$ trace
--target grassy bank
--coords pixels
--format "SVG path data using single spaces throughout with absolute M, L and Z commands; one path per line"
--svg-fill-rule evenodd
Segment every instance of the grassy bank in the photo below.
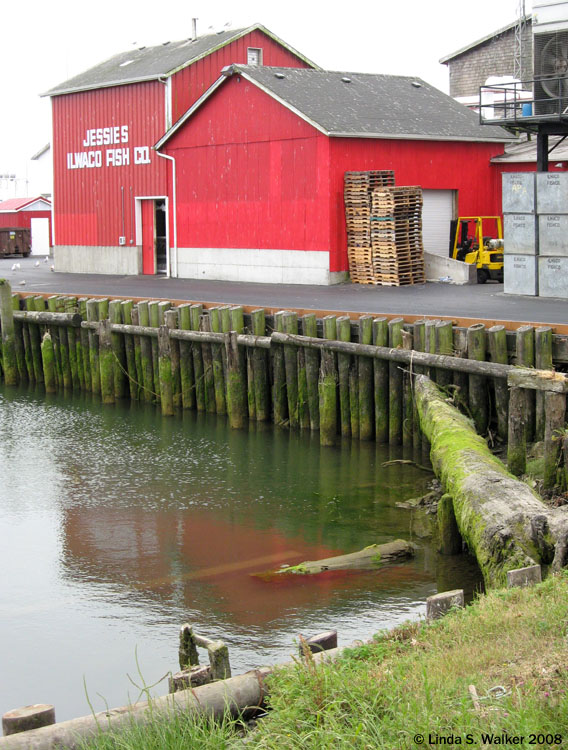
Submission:
M 451 746 L 568 747 L 568 572 L 530 589 L 497 590 L 479 598 L 474 604 L 431 624 L 409 624 L 377 636 L 373 644 L 346 652 L 340 660 L 319 667 L 310 661 L 279 672 L 270 679 L 272 711 L 246 739 L 247 748 L 312 748 L 316 750 L 349 748 L 397 750 L 422 746 Z M 178 718 L 173 722 L 156 721 L 150 728 L 137 728 L 118 737 L 103 737 L 85 747 L 98 750 L 133 750 L 243 747 L 243 742 L 230 723 L 218 728 L 191 724 Z M 480 700 L 474 702 L 469 686 L 474 685 Z

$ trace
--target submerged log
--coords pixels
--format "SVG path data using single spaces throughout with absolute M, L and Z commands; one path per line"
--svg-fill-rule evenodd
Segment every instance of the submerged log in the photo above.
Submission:
M 310 575 L 333 570 L 370 570 L 382 567 L 387 564 L 412 557 L 415 552 L 415 544 L 400 539 L 384 544 L 374 544 L 355 552 L 314 561 L 304 561 L 298 565 L 281 568 L 271 573 L 275 575 Z
M 446 401 L 439 389 L 426 376 L 417 376 L 415 383 L 415 391 L 422 429 L 431 441 L 431 456 L 433 467 L 446 492 L 452 496 L 455 514 L 459 529 L 471 552 L 476 555 L 487 586 L 505 586 L 507 570 L 538 564 L 550 565 L 553 570 L 560 570 L 568 561 L 568 519 L 565 513 L 547 507 L 528 485 L 514 478 L 499 459 L 491 453 L 484 439 L 476 433 L 472 422 Z

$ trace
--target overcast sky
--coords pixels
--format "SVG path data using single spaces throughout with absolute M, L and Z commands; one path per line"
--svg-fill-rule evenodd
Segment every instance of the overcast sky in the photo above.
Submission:
M 9 0 L 2 8 L 2 24 L 0 92 L 0 175 L 10 172 L 25 177 L 26 161 L 50 140 L 50 100 L 38 98 L 40 93 L 107 58 L 128 48 L 191 37 L 191 17 L 198 17 L 198 34 L 221 30 L 228 22 L 235 29 L 259 22 L 322 67 L 342 71 L 415 75 L 448 92 L 448 70 L 437 62 L 442 57 L 515 20 L 521 0 L 359 0 L 338 4 L 341 10 L 334 10 L 331 2 L 308 2 L 304 0 L 246 0 L 240 3 L 227 0 L 198 0 L 192 3 L 182 0 L 80 0 Z M 526 0 L 526 13 L 531 11 L 532 0 Z

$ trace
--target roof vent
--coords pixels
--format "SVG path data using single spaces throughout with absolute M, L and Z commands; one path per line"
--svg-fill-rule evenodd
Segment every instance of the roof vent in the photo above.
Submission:
M 131 59 L 129 60 L 127 60 L 119 64 L 120 67 L 125 67 L 135 61 Z
M 275 78 L 280 79 L 284 79 L 285 77 L 286 76 L 282 73 L 278 72 L 274 74 Z
M 416 88 L 421 88 L 423 84 L 417 81 L 413 81 L 412 80 L 411 85 Z
M 352 81 L 352 79 L 346 76 L 345 76 L 341 78 L 341 81 L 345 83 L 351 83 Z

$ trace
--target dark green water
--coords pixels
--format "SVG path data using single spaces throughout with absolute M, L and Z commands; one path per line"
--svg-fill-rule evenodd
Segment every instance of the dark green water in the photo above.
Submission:
M 223 418 L 190 412 L 165 420 L 154 407 L 128 403 L 106 407 L 87 395 L 46 396 L 42 390 L 0 388 L 0 688 L 0 713 L 21 705 L 43 702 L 55 704 L 58 720 L 89 713 L 83 680 L 96 710 L 137 699 L 138 692 L 126 675 L 140 685 L 139 669 L 148 685 L 177 668 L 178 628 L 189 621 L 199 633 L 228 642 L 233 673 L 286 659 L 296 650 L 297 637 L 337 628 L 341 645 L 425 613 L 425 598 L 439 590 L 460 587 L 471 593 L 481 581 L 476 567 L 468 557 L 444 558 L 437 555 L 430 540 L 416 536 L 422 525 L 410 511 L 397 508 L 395 503 L 424 493 L 432 476 L 410 465 L 381 465 L 402 454 L 387 447 L 348 441 L 335 448 L 320 448 L 317 435 L 291 433 L 266 426 L 231 432 Z M 351 551 L 400 537 L 414 539 L 420 547 L 415 560 L 372 573 L 340 573 L 268 583 L 250 575 L 283 565 Z M 164 681 L 153 692 L 167 692 Z

